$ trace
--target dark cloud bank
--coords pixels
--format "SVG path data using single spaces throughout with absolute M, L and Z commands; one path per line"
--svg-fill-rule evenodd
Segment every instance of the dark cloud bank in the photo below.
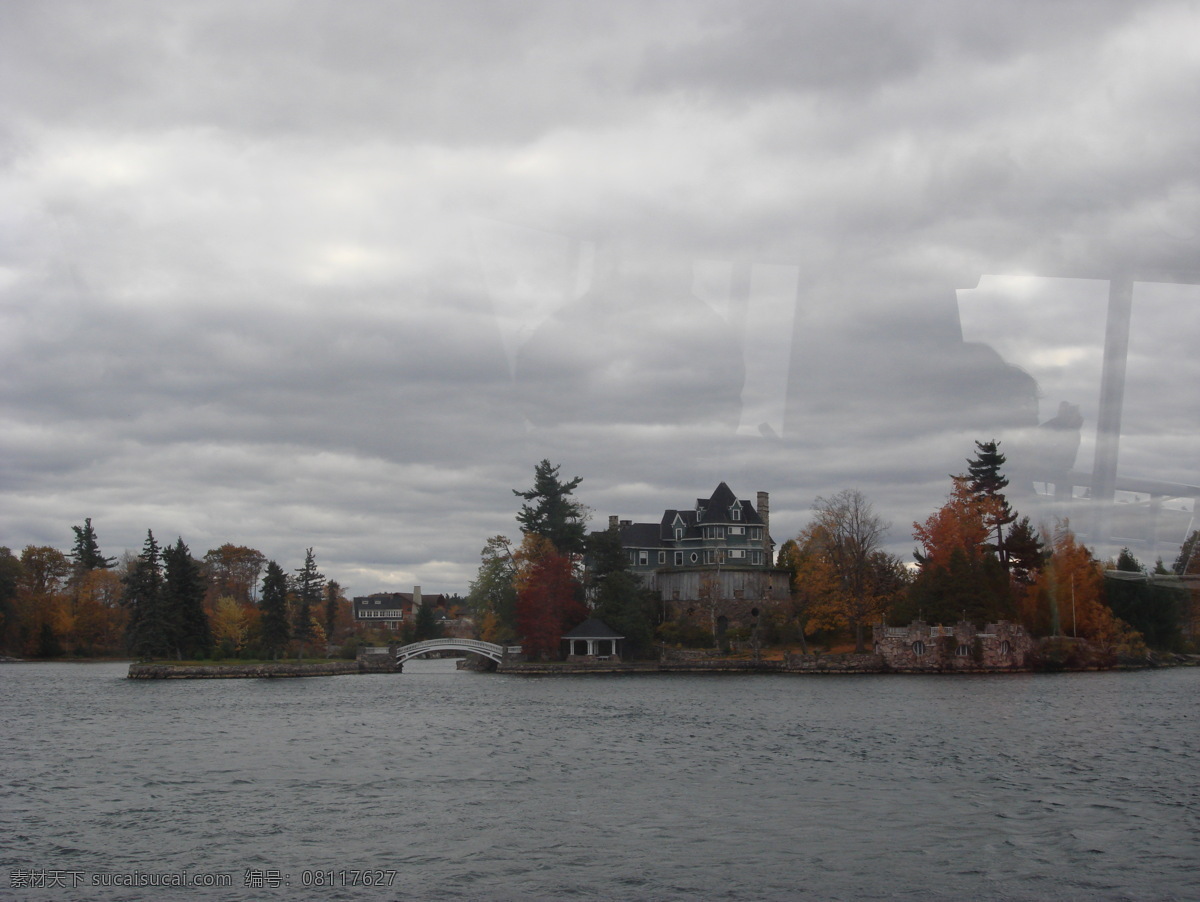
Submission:
M 294 567 L 312 545 L 324 570 L 357 592 L 421 584 L 432 591 L 464 591 L 487 535 L 515 531 L 513 494 L 543 456 L 584 477 L 579 497 L 602 517 L 653 518 L 727 481 L 743 498 L 768 489 L 777 540 L 801 528 L 813 497 L 856 486 L 893 522 L 892 549 L 910 550 L 910 524 L 936 507 L 978 440 L 999 436 L 1020 464 L 1017 506 L 1040 519 L 1064 512 L 1033 493 L 1052 453 L 1035 427 L 1070 402 L 1084 417 L 1075 469 L 1092 472 L 1110 278 L 1134 280 L 1119 478 L 1196 485 L 1198 240 L 1196 7 L 1189 4 L 1009 4 L 534 4 L 5 4 L 0 62 L 0 339 L 4 346 L 0 543 L 69 545 L 70 525 L 92 516 L 108 553 L 137 548 L 147 527 L 202 552 L 227 540 L 252 545 Z M 1138 547 L 1170 557 L 1192 521 L 1191 498 L 1168 499 L 1156 542 Z M 1148 494 L 1126 493 L 1127 512 L 1141 512 Z M 1092 513 L 1079 505 L 1068 512 L 1085 529 Z

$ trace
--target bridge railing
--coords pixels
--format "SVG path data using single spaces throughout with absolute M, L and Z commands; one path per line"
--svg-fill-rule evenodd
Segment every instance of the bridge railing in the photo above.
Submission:
M 481 651 L 498 652 L 504 651 L 500 646 L 479 640 L 444 638 L 432 639 L 410 644 L 397 649 L 397 653 L 409 653 L 420 650 L 444 648 L 453 648 L 464 649 L 473 648 Z
M 507 655 L 516 655 L 521 653 L 521 646 L 502 646 L 480 640 L 452 638 L 428 639 L 395 649 L 396 660 L 403 661 L 430 651 L 453 650 L 478 653 L 499 662 Z

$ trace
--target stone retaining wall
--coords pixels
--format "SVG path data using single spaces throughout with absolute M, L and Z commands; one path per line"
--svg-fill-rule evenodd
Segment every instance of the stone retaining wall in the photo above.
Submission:
M 233 678 L 287 678 L 355 674 L 366 672 L 357 661 L 339 661 L 323 663 L 288 663 L 280 662 L 242 665 L 234 664 L 176 666 L 168 664 L 131 664 L 128 673 L 128 679 L 210 679 Z
M 785 657 L 781 668 L 784 672 L 795 673 L 880 673 L 887 672 L 888 668 L 882 656 L 873 654 L 834 654 L 816 655 L 790 654 Z

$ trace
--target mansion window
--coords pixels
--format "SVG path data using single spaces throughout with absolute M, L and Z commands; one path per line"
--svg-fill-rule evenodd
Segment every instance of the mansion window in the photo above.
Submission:
M 728 533 L 732 536 L 735 535 L 745 535 L 746 529 L 744 526 L 736 526 L 732 527 L 729 527 Z
M 731 559 L 744 559 L 746 555 L 745 549 L 736 548 L 738 549 L 732 549 L 728 552 Z
M 756 541 L 760 541 L 762 538 L 762 531 L 761 527 L 752 527 L 750 533 L 750 539 Z
M 638 565 L 648 565 L 649 559 L 648 551 L 642 550 L 638 552 Z
M 674 562 L 675 566 L 682 566 L 684 562 L 684 553 L 681 551 L 676 551 L 674 554 Z
M 741 521 L 741 511 L 740 506 L 735 505 L 730 511 L 732 521 Z
M 704 563 L 711 564 L 716 562 L 716 553 L 713 549 L 709 549 L 704 551 Z
M 674 530 L 674 536 L 676 541 L 682 541 L 684 534 L 684 528 L 680 526 L 676 526 Z
M 763 560 L 761 551 L 753 551 L 751 559 L 752 563 L 756 565 L 761 565 Z

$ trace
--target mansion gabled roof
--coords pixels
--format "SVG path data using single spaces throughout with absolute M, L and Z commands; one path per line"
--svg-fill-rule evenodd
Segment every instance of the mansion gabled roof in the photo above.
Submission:
M 704 523 L 718 523 L 759 524 L 763 522 L 753 504 L 739 500 L 723 480 L 708 499 L 697 499 L 697 521 Z M 736 503 L 741 508 L 741 517 L 737 520 L 732 519 L 731 510 Z
M 663 533 L 658 524 L 650 523 L 628 523 L 620 525 L 620 538 L 623 547 L 642 548 L 655 548 L 666 547 L 663 540 Z
M 622 545 L 627 548 L 653 549 L 674 547 L 676 528 L 682 526 L 684 539 L 700 538 L 702 525 L 766 525 L 754 504 L 747 500 L 739 500 L 726 483 L 722 481 L 710 497 L 697 499 L 695 509 L 666 509 L 658 523 L 634 523 L 627 521 L 619 521 L 619 532 Z M 733 512 L 735 505 L 739 510 L 739 516 L 734 517 Z

